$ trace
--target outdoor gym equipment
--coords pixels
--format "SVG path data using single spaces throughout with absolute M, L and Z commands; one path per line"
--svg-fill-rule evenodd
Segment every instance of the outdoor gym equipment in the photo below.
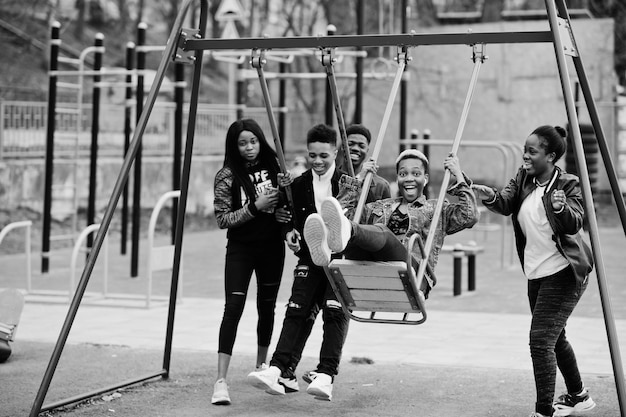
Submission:
M 124 122 L 124 154 L 126 154 L 132 129 L 131 115 L 132 97 L 132 87 L 136 87 L 136 97 L 135 101 L 137 121 L 143 109 L 144 93 L 144 82 L 146 55 L 150 52 L 160 52 L 166 48 L 161 45 L 145 45 L 147 24 L 139 23 L 137 33 L 137 44 L 129 42 L 126 49 L 126 69 L 103 69 L 104 37 L 101 33 L 96 35 L 94 45 L 83 50 L 77 59 L 60 57 L 60 24 L 56 21 L 52 27 L 51 38 L 47 127 L 46 138 L 45 177 L 42 235 L 41 272 L 46 274 L 49 269 L 50 245 L 52 240 L 70 239 L 75 241 L 78 234 L 77 218 L 78 206 L 78 194 L 76 189 L 78 160 L 78 139 L 83 130 L 83 96 L 85 77 L 93 77 L 89 179 L 89 188 L 86 218 L 88 226 L 95 223 L 96 205 L 98 143 L 101 89 L 105 87 L 125 87 Z M 71 233 L 64 235 L 50 236 L 52 215 L 53 191 L 59 186 L 53 186 L 55 153 L 55 137 L 74 140 L 73 171 L 70 185 L 72 192 L 72 203 L 71 207 L 72 223 Z M 184 89 L 186 85 L 184 78 L 184 66 L 178 62 L 175 66 L 174 98 L 176 105 L 174 116 L 174 138 L 172 174 L 172 189 L 180 189 Z M 135 162 L 131 240 L 131 277 L 136 277 L 138 273 L 141 213 L 140 209 L 141 175 L 141 147 Z M 123 193 L 121 229 L 121 253 L 126 254 L 128 211 L 128 187 L 126 186 Z M 68 116 L 74 119 L 74 131 L 67 133 L 56 131 L 56 116 Z M 74 100 L 63 107 L 57 106 L 57 91 L 60 87 L 73 93 Z M 175 220 L 177 216 L 177 204 L 172 211 L 172 243 L 175 235 Z M 94 65 L 91 70 L 85 68 L 85 61 L 93 54 Z M 109 77 L 126 76 L 125 82 L 107 81 Z M 75 69 L 59 70 L 59 64 L 72 65 Z M 92 234 L 87 236 L 87 248 L 92 247 Z M 137 77 L 136 86 L 133 83 L 133 75 Z M 133 69 L 135 53 L 137 66 Z
M 623 229 L 626 234 L 626 211 L 614 167 L 604 151 L 607 147 L 580 56 L 575 44 L 565 0 L 545 0 L 550 31 L 514 32 L 491 32 L 378 35 L 225 39 L 204 39 L 208 18 L 208 0 L 201 0 L 199 29 L 181 30 L 192 0 L 185 0 L 181 5 L 155 78 L 116 183 L 72 302 L 31 410 L 30 417 L 36 417 L 43 409 L 47 410 L 157 377 L 167 378 L 169 374 L 176 300 L 182 251 L 183 228 L 187 201 L 197 108 L 204 50 L 310 48 L 382 46 L 457 45 L 472 45 L 514 43 L 551 43 L 554 47 L 563 95 L 569 122 L 572 127 L 582 189 L 596 269 L 621 416 L 626 417 L 626 394 L 623 368 L 612 309 L 606 282 L 606 275 L 599 238 L 598 227 L 575 106 L 565 54 L 572 57 L 583 92 L 598 140 L 607 172 L 616 180 L 610 180 L 611 188 L 619 211 Z M 187 135 L 177 221 L 174 257 L 163 365 L 162 369 L 136 379 L 57 402 L 43 407 L 43 403 L 79 307 L 100 249 L 127 179 L 169 62 L 172 58 L 178 62 L 183 61 L 194 65 Z

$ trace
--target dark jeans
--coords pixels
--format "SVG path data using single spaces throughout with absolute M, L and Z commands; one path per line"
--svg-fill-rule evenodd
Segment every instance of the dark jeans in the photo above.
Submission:
M 552 405 L 554 399 L 556 374 L 557 365 L 562 374 L 569 393 L 578 393 L 583 387 L 574 351 L 566 338 L 565 330 L 566 322 L 574 309 L 587 286 L 587 281 L 578 292 L 576 281 L 571 268 L 567 268 L 553 275 L 543 278 L 528 281 L 528 296 L 532 313 L 532 318 L 530 332 L 530 350 L 533 366 L 537 394 L 536 411 L 547 416 L 552 416 L 553 412 Z
M 380 261 L 406 261 L 407 257 L 407 250 L 404 246 L 386 226 L 380 225 L 359 225 L 352 222 L 352 237 L 348 244 L 344 253 L 346 259 Z M 293 372 L 301 359 L 303 350 L 312 330 L 317 315 L 319 311 L 319 306 L 313 305 L 308 316 L 300 329 L 298 338 L 294 344 L 291 361 L 289 366 Z M 414 260 L 414 269 L 418 266 Z
M 274 325 L 275 305 L 283 272 L 285 253 L 285 246 L 283 240 L 277 240 L 264 242 L 260 245 L 253 245 L 246 243 L 229 240 L 227 246 L 225 266 L 225 305 L 223 319 L 220 327 L 218 352 L 231 355 L 236 336 L 238 325 L 242 315 L 252 274 L 256 272 L 257 282 L 257 308 L 258 316 L 257 331 L 258 345 L 267 347 L 270 343 Z
M 348 325 L 348 318 L 343 311 L 329 283 L 323 268 L 313 265 L 307 265 L 299 264 L 294 271 L 294 280 L 292 288 L 292 293 L 287 308 L 280 337 L 270 363 L 284 371 L 288 370 L 292 365 L 292 358 L 297 348 L 300 355 L 311 329 L 306 326 L 314 306 L 321 306 L 323 321 L 323 338 L 317 371 L 333 376 L 337 374 Z M 301 331 L 306 328 L 306 337 Z

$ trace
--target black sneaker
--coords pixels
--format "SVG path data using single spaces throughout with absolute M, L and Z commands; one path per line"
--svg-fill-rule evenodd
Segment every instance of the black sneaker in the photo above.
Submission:
M 286 393 L 291 393 L 299 391 L 299 387 L 297 379 L 295 375 L 291 369 L 282 372 L 278 379 L 278 383 L 284 387 Z
M 596 405 L 595 403 L 589 395 L 587 388 L 585 386 L 579 394 L 569 394 L 567 393 L 560 395 L 553 405 L 554 411 L 554 416 L 563 416 L 578 415 L 593 409 Z

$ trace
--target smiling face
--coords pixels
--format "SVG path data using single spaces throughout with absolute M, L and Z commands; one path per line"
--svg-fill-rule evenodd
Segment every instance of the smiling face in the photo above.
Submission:
M 353 133 L 348 136 L 347 139 L 350 155 L 351 160 L 353 167 L 360 167 L 363 162 L 367 156 L 369 148 L 369 143 L 364 135 L 360 134 Z
M 238 138 L 237 144 L 239 152 L 243 159 L 249 162 L 254 162 L 257 158 L 260 152 L 260 146 L 259 139 L 252 132 L 248 131 L 242 131 Z
M 409 202 L 413 202 L 423 194 L 424 188 L 428 182 L 428 175 L 426 172 L 423 162 L 416 158 L 408 158 L 400 161 L 398 165 L 397 180 L 399 191 L 403 198 Z
M 330 168 L 334 162 L 337 155 L 337 150 L 335 146 L 326 142 L 312 142 L 307 144 L 308 156 L 308 161 L 313 172 L 320 176 L 326 173 Z
M 553 171 L 555 154 L 552 152 L 547 154 L 541 138 L 533 133 L 526 140 L 523 150 L 523 167 L 529 175 L 534 176 L 539 181 L 543 181 L 545 176 L 550 174 Z

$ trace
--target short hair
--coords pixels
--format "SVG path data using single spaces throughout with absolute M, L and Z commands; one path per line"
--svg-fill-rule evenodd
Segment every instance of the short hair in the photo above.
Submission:
M 555 152 L 555 158 L 553 163 L 555 163 L 565 154 L 567 147 L 566 143 L 567 133 L 563 127 L 557 126 L 544 125 L 535 129 L 531 134 L 537 135 L 540 139 L 540 146 L 545 150 L 546 154 Z
M 335 129 L 325 124 L 317 124 L 310 129 L 307 133 L 307 137 L 306 142 L 308 144 L 314 142 L 328 143 L 334 146 L 338 145 L 337 144 L 337 133 Z
M 366 139 L 368 143 L 368 145 L 371 141 L 371 133 L 369 129 L 368 129 L 364 126 L 360 124 L 352 124 L 346 128 L 346 136 L 348 136 L 352 134 L 356 134 L 363 135 Z
M 428 159 L 425 154 L 418 150 L 414 149 L 409 149 L 402 151 L 396 159 L 395 163 L 396 167 L 396 171 L 397 173 L 399 168 L 399 164 L 402 160 L 409 159 L 417 159 L 423 162 L 425 171 L 428 172 L 429 163 Z

